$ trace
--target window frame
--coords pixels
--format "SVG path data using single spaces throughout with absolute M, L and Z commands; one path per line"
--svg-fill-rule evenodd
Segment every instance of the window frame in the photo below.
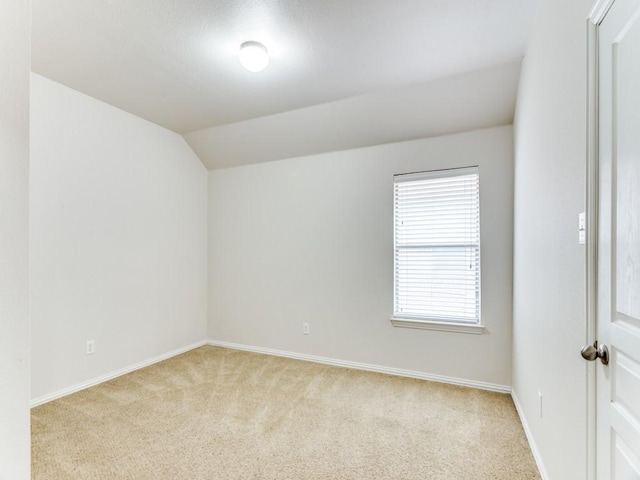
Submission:
M 480 180 L 479 165 L 472 166 L 408 173 L 394 175 L 393 180 L 393 302 L 393 314 L 391 321 L 393 326 L 398 327 L 457 332 L 461 333 L 482 334 L 484 330 L 481 312 L 481 246 L 482 242 L 481 231 Z M 479 214 L 478 227 L 478 255 L 477 280 L 478 302 L 477 319 L 472 322 L 447 320 L 433 317 L 408 315 L 403 316 L 397 313 L 397 256 L 398 247 L 396 243 L 397 235 L 396 229 L 397 209 L 396 202 L 397 198 L 396 189 L 396 184 L 423 180 L 461 176 L 471 174 L 478 175 L 478 210 Z M 398 181 L 403 176 L 404 180 Z

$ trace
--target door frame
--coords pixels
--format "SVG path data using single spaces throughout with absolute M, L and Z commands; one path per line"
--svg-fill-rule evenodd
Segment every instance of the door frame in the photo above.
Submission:
M 599 81 L 598 29 L 615 0 L 596 0 L 587 19 L 587 154 L 586 177 L 586 233 L 587 237 L 585 253 L 586 277 L 586 344 L 592 344 L 597 338 L 597 272 L 599 178 L 598 145 Z M 587 425 L 586 445 L 587 457 L 587 480 L 596 480 L 597 441 L 597 401 L 596 362 L 587 362 L 587 393 L 586 397 Z

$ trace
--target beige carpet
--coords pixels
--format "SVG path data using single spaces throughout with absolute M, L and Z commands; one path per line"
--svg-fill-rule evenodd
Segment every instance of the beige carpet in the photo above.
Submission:
M 539 479 L 535 465 L 511 399 L 507 395 L 213 347 L 203 347 L 174 358 L 36 408 L 32 410 L 33 479 L 51 480 L 64 479 L 186 479 L 293 479 L 300 480 L 323 479 L 458 479 Z

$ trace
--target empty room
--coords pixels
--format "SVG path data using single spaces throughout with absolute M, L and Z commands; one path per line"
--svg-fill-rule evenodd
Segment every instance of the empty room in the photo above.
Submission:
M 640 0 L 24 0 L 0 2 L 0 480 L 169 479 L 640 480 L 640 135 Z

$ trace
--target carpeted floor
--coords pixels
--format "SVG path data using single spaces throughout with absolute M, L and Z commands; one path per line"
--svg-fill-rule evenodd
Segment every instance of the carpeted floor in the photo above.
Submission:
M 204 347 L 33 409 L 32 414 L 32 478 L 44 480 L 127 479 L 143 480 L 254 479 L 266 480 L 397 479 L 407 480 L 468 479 L 539 479 L 537 471 L 513 403 L 508 395 L 212 347 Z

